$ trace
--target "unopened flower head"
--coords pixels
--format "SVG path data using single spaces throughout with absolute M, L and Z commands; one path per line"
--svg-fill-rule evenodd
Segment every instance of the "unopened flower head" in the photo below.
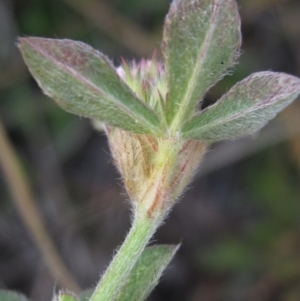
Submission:
M 159 106 L 166 102 L 167 86 L 163 64 L 157 60 L 156 55 L 153 55 L 152 59 L 150 60 L 143 59 L 139 62 L 134 61 L 130 62 L 123 60 L 121 65 L 116 69 L 118 74 L 131 89 L 135 92 L 137 96 L 150 106 L 150 107 L 156 111 L 160 111 L 162 109 Z
M 149 209 L 149 214 L 155 213 L 156 210 L 164 210 L 173 205 L 174 201 L 183 191 L 193 175 L 205 152 L 207 144 L 203 141 L 184 141 L 175 137 L 159 137 L 151 135 L 138 135 L 113 127 L 106 126 L 106 131 L 110 144 L 110 148 L 116 164 L 122 176 L 126 188 L 131 200 L 135 203 L 143 203 L 144 198 L 151 190 L 155 191 L 160 195 L 154 195 L 149 204 L 142 204 Z M 143 60 L 138 63 L 135 61 L 129 63 L 123 60 L 122 65 L 116 69 L 118 74 L 121 78 L 136 94 L 141 99 L 156 111 L 159 111 L 158 107 L 164 105 L 166 101 L 167 89 L 167 83 L 162 63 L 158 62 L 155 57 L 151 60 Z

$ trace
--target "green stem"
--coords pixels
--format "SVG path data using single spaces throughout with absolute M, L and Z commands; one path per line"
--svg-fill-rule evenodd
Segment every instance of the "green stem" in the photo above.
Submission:
M 132 227 L 123 244 L 118 251 L 96 288 L 90 300 L 91 301 L 113 301 L 116 297 L 123 284 L 126 280 L 135 264 L 149 241 L 158 227 L 160 226 L 163 216 L 154 219 L 148 218 L 146 212 L 142 214 L 136 214 L 133 222 Z
M 140 193 L 140 199 L 136 196 L 135 205 L 135 214 L 132 226 L 123 244 L 118 251 L 96 288 L 89 301 L 115 301 L 119 293 L 129 276 L 132 270 L 143 251 L 156 230 L 161 224 L 168 211 L 173 203 L 172 194 L 170 196 L 170 183 L 178 157 L 178 144 L 174 144 L 173 140 L 160 141 L 159 149 L 156 155 L 156 162 L 152 172 L 145 183 L 141 183 L 145 187 L 144 191 Z

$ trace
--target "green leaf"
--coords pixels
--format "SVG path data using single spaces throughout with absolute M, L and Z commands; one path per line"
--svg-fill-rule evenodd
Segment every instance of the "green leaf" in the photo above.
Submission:
M 237 84 L 233 87 L 215 104 L 209 107 L 195 116 L 185 123 L 182 131 L 183 135 L 186 139 L 212 140 L 232 139 L 241 136 L 253 134 L 259 130 L 279 112 L 294 100 L 300 94 L 300 79 L 296 77 L 282 73 L 268 72 L 261 72 L 253 74 Z
M 137 98 L 129 87 L 120 79 L 110 61 L 102 54 L 84 43 L 67 40 L 60 40 L 29 37 L 29 38 L 19 38 L 19 46 L 24 59 L 35 79 L 46 94 L 51 97 L 63 108 L 72 113 L 82 116 L 100 120 L 110 125 L 140 134 L 151 133 L 157 133 L 159 131 L 159 121 L 157 116 L 147 105 Z
M 15 292 L 3 290 L 0 290 L 0 300 L 3 301 L 28 301 L 28 299 L 24 296 Z
M 54 300 L 61 301 L 79 301 L 78 297 L 73 293 L 66 290 L 60 290 L 58 295 L 56 299 Z
M 116 299 L 116 301 L 144 301 L 156 285 L 164 270 L 171 260 L 175 254 L 179 247 L 180 246 L 164 245 L 159 246 L 154 246 L 146 248 L 139 259 L 137 263 L 134 267 L 127 281 L 121 290 L 120 294 Z
M 169 124 L 174 123 L 177 128 L 181 125 L 182 120 L 190 117 L 194 114 L 198 102 L 202 100 L 207 90 L 224 76 L 229 68 L 234 65 L 238 56 L 241 42 L 240 25 L 240 19 L 237 6 L 236 1 L 232 0 L 175 0 L 172 4 L 165 22 L 163 38 L 163 51 L 165 59 L 167 78 L 169 90 L 167 100 L 167 117 Z

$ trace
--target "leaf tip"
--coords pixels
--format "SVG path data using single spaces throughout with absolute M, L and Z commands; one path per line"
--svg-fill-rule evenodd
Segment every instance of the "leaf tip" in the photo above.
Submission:
M 38 42 L 45 39 L 41 38 L 35 37 L 18 37 L 17 42 L 17 46 L 21 49 L 27 46 L 32 46 Z

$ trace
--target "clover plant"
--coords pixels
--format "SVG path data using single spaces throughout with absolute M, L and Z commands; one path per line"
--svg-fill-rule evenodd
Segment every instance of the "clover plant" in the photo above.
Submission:
M 155 56 L 150 60 L 143 59 L 140 63 L 123 61 L 120 67 L 115 67 L 105 55 L 81 42 L 33 37 L 20 38 L 18 45 L 29 70 L 43 91 L 64 109 L 77 115 L 103 122 L 114 162 L 121 175 L 132 206 L 132 228 L 90 297 L 89 301 L 140 301 L 145 299 L 157 283 L 163 271 L 179 247 L 169 245 L 146 247 L 153 234 L 162 223 L 175 203 L 192 179 L 207 149 L 212 143 L 225 139 L 233 139 L 258 132 L 271 119 L 295 99 L 300 92 L 300 80 L 294 76 L 269 71 L 254 73 L 235 85 L 213 105 L 201 110 L 201 104 L 207 91 L 232 70 L 240 54 L 241 36 L 238 8 L 236 0 L 174 0 L 165 19 L 161 48 L 163 60 L 158 60 Z M 61 290 L 54 300 L 63 301 L 80 300 L 75 295 Z

